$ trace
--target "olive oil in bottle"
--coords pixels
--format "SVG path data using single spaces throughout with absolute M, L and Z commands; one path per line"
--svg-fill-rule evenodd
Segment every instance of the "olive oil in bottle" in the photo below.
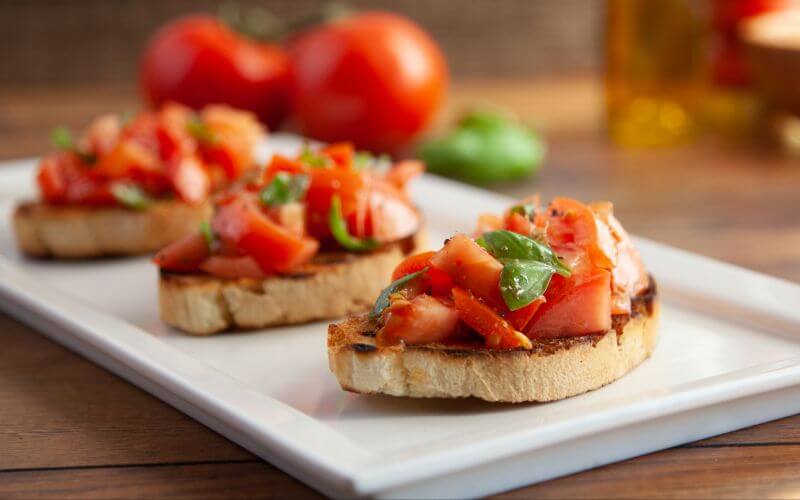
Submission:
M 606 95 L 608 131 L 612 139 L 620 145 L 635 147 L 653 147 L 668 146 L 684 142 L 694 136 L 698 127 L 697 113 L 703 95 L 707 71 L 706 37 L 708 30 L 706 2 L 695 0 L 607 0 L 606 47 Z

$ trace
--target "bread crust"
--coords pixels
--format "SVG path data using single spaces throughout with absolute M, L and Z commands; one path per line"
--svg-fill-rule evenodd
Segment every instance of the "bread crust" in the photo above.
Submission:
M 647 295 L 631 317 L 615 317 L 615 328 L 603 333 L 578 337 L 533 340 L 533 350 L 490 350 L 478 344 L 444 345 L 407 345 L 377 346 L 375 340 L 376 322 L 365 316 L 354 317 L 329 326 L 328 341 L 329 365 L 343 389 L 356 393 L 431 398 L 458 398 L 473 397 L 493 402 L 543 402 L 559 400 L 599 388 L 620 378 L 649 357 L 656 345 L 660 306 L 653 286 L 652 293 Z
M 133 210 L 122 207 L 95 207 L 50 205 L 38 202 L 25 202 L 18 205 L 13 213 L 12 220 L 19 247 L 24 254 L 38 258 L 74 259 L 143 254 L 156 251 L 168 244 L 196 230 L 201 222 L 211 216 L 211 204 L 192 205 L 171 200 L 157 202 L 144 210 Z
M 200 336 L 209 335 L 228 330 L 247 330 L 273 326 L 303 323 L 317 320 L 338 318 L 368 310 L 388 282 L 395 267 L 406 255 L 420 249 L 425 239 L 424 231 L 420 231 L 413 237 L 366 254 L 342 253 L 319 253 L 313 261 L 289 275 L 275 276 L 264 279 L 222 279 L 200 274 L 186 274 L 161 271 L 159 283 L 159 305 L 161 318 L 166 323 L 187 333 Z

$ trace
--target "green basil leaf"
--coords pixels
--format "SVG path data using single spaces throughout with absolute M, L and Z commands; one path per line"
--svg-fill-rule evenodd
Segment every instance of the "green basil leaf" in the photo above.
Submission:
M 260 193 L 260 199 L 263 204 L 267 206 L 273 206 L 284 205 L 302 199 L 307 191 L 310 183 L 310 179 L 307 175 L 301 174 L 292 175 L 285 172 L 279 172 L 273 179 Z
M 334 195 L 331 201 L 331 205 L 329 213 L 329 225 L 334 239 L 344 248 L 351 251 L 364 251 L 373 249 L 379 246 L 379 242 L 371 238 L 363 239 L 352 236 L 348 231 L 347 225 L 341 213 L 341 202 L 338 195 Z
M 68 129 L 64 127 L 58 127 L 51 132 L 51 139 L 55 146 L 64 151 L 70 151 L 77 155 L 84 164 L 92 165 L 97 162 L 97 157 L 95 155 L 79 150 L 74 140 L 72 135 Z
M 200 225 L 200 231 L 204 238 L 210 251 L 214 248 L 216 242 L 216 238 L 210 223 L 209 221 L 203 221 Z
M 139 187 L 134 185 L 123 183 L 114 183 L 111 187 L 111 193 L 119 203 L 128 208 L 139 210 L 143 210 L 149 207 L 154 201 Z
M 299 161 L 313 167 L 321 168 L 329 166 L 329 159 L 325 156 L 317 152 L 313 151 L 309 145 L 305 144 L 302 149 L 300 154 L 298 158 Z
M 568 267 L 563 264 L 555 253 L 549 247 L 530 238 L 511 231 L 503 230 L 496 230 L 482 234 L 483 246 L 494 256 L 499 260 L 513 259 L 538 261 L 549 265 L 560 275 L 568 277 L 571 273 Z
M 60 149 L 69 151 L 73 151 L 76 147 L 71 132 L 67 128 L 63 127 L 56 127 L 51 133 L 51 139 L 54 145 Z
M 527 219 L 532 220 L 535 213 L 535 207 L 531 204 L 523 204 L 514 206 L 510 209 L 510 213 L 517 213 L 524 216 Z
M 520 260 L 507 260 L 504 265 L 500 280 L 500 288 L 504 301 L 510 310 L 514 311 L 525 307 L 544 294 L 555 271 L 550 265 L 541 262 Z
M 389 298 L 393 294 L 399 291 L 411 281 L 427 272 L 428 268 L 426 267 L 421 270 L 404 276 L 396 280 L 389 285 L 382 291 L 377 299 L 373 308 L 370 313 L 371 318 L 378 318 L 390 304 Z
M 210 144 L 215 144 L 218 140 L 218 138 L 214 132 L 199 118 L 195 116 L 191 118 L 187 121 L 186 128 L 190 135 L 200 142 Z
M 365 151 L 358 151 L 354 157 L 353 163 L 356 168 L 361 169 L 371 168 L 378 169 L 390 168 L 392 164 L 392 160 L 389 155 L 383 154 L 377 156 Z

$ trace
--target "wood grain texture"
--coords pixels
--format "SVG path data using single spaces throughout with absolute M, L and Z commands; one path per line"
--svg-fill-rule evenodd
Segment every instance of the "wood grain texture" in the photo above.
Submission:
M 603 2 L 595 0 L 379 0 L 349 0 L 341 3 L 362 10 L 387 9 L 409 16 L 426 29 L 440 44 L 453 74 L 460 76 L 536 74 L 542 72 L 584 71 L 599 66 L 598 47 L 602 25 Z M 0 8 L 0 82 L 38 83 L 47 82 L 128 81 L 135 77 L 139 56 L 150 33 L 169 20 L 188 13 L 205 12 L 214 15 L 225 0 L 72 0 L 2 0 Z M 240 0 L 236 4 L 265 7 L 281 19 L 299 19 L 319 12 L 328 0 Z M 485 28 L 503 26 L 502 30 Z
M 622 221 L 634 233 L 791 280 L 800 281 L 800 195 L 800 169 L 796 161 L 757 147 L 703 143 L 679 149 L 651 152 L 617 150 L 608 146 L 601 131 L 601 102 L 597 81 L 583 77 L 563 79 L 469 81 L 456 85 L 442 123 L 454 118 L 464 106 L 485 101 L 512 109 L 547 132 L 550 149 L 545 167 L 536 179 L 495 189 L 516 196 L 539 190 L 547 197 L 559 193 L 586 199 L 612 198 Z M 0 454 L 0 497 L 79 497 L 83 498 L 281 496 L 313 495 L 313 491 L 162 403 L 14 321 L 0 315 Z M 800 415 L 511 492 L 503 496 L 555 498 L 648 497 L 721 498 L 800 497 Z M 77 127 L 101 111 L 131 109 L 136 105 L 135 89 L 129 84 L 44 87 L 0 86 L 0 159 L 35 154 L 48 146 L 47 132 L 59 122 Z

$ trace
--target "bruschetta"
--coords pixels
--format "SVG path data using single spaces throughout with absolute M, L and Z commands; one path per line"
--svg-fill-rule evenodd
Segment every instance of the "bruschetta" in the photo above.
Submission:
M 618 379 L 645 360 L 655 348 L 659 307 L 654 279 L 645 271 L 640 255 L 606 202 L 586 204 L 568 198 L 556 198 L 543 210 L 534 197 L 514 207 L 501 216 L 482 216 L 475 235 L 458 234 L 448 239 L 440 250 L 410 256 L 393 271 L 393 282 L 382 293 L 370 313 L 330 325 L 328 335 L 329 365 L 343 389 L 353 392 L 399 396 L 449 398 L 472 397 L 498 402 L 554 401 L 590 391 Z
M 12 216 L 19 246 L 23 253 L 33 257 L 86 258 L 116 255 L 131 255 L 152 252 L 196 229 L 210 213 L 209 197 L 212 192 L 238 180 L 256 167 L 252 151 L 264 132 L 253 115 L 222 106 L 210 106 L 198 113 L 173 103 L 157 111 L 145 111 L 129 119 L 114 115 L 101 116 L 92 122 L 84 134 L 75 142 L 64 128 L 54 133 L 54 141 L 60 150 L 44 156 L 40 162 L 37 177 L 41 200 L 20 203 Z
M 155 262 L 160 269 L 159 303 L 161 318 L 168 324 L 193 335 L 207 335 L 227 330 L 240 330 L 334 318 L 367 310 L 389 279 L 393 269 L 405 256 L 419 249 L 422 236 L 422 218 L 407 194 L 407 183 L 424 169 L 420 162 L 407 161 L 392 165 L 365 154 L 355 152 L 350 144 L 335 144 L 316 149 L 306 148 L 295 159 L 277 155 L 273 157 L 258 180 L 216 197 L 213 216 L 195 233 L 168 246 L 156 255 Z

